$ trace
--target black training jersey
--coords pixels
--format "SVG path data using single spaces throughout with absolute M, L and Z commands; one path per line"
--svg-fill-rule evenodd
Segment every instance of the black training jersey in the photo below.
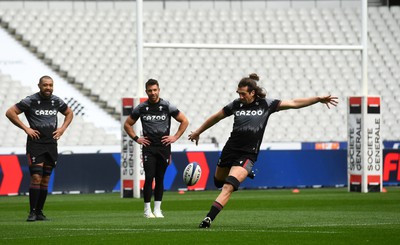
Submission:
M 57 128 L 57 113 L 60 112 L 62 113 L 66 111 L 68 107 L 66 103 L 61 99 L 53 94 L 50 98 L 45 98 L 40 96 L 39 92 L 32 95 L 26 97 L 16 104 L 16 107 L 25 114 L 31 128 L 40 131 L 40 138 L 36 140 L 31 139 L 28 135 L 28 141 L 33 141 L 37 143 L 54 143 L 58 142 L 53 138 L 53 133 Z
M 132 110 L 130 117 L 136 121 L 139 117 L 141 120 L 143 131 L 143 136 L 147 137 L 152 142 L 150 146 L 162 146 L 161 140 L 163 136 L 168 136 L 170 133 L 171 117 L 177 118 L 176 117 L 179 113 L 177 107 L 171 104 L 167 101 L 160 98 L 160 102 L 153 104 L 146 101 L 140 104 Z
M 226 116 L 234 115 L 234 120 L 233 129 L 229 138 L 224 148 L 224 151 L 230 151 L 253 154 L 258 154 L 269 116 L 277 110 L 280 100 L 276 100 L 257 98 L 250 104 L 244 104 L 238 98 L 223 108 L 223 110 Z

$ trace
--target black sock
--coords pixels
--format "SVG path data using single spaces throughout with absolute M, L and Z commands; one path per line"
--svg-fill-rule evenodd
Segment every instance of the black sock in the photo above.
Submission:
M 213 202 L 215 203 L 213 203 L 209 212 L 207 215 L 207 217 L 210 217 L 212 221 L 215 219 L 215 218 L 223 208 L 223 204 L 222 206 L 219 202 L 215 201 Z
M 36 211 L 39 212 L 43 210 L 44 204 L 46 200 L 48 192 L 48 187 L 46 186 L 41 186 L 40 192 L 36 208 Z
M 33 185 L 31 184 L 29 191 L 30 210 L 30 212 L 37 210 L 36 209 L 40 194 L 40 186 L 38 185 Z

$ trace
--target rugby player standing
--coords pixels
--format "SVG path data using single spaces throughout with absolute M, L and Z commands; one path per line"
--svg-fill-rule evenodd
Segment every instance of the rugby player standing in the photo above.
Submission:
M 253 74 L 240 80 L 236 93 L 240 94 L 238 98 L 210 117 L 196 130 L 189 135 L 189 140 L 194 141 L 198 144 L 200 134 L 226 117 L 234 115 L 234 120 L 233 129 L 229 138 L 223 149 L 218 163 L 217 164 L 214 180 L 215 186 L 222 189 L 218 197 L 213 203 L 209 212 L 199 226 L 199 228 L 209 228 L 212 222 L 227 203 L 232 193 L 238 190 L 239 186 L 248 176 L 252 177 L 252 168 L 257 159 L 260 147 L 269 116 L 275 112 L 288 109 L 297 109 L 309 106 L 319 102 L 323 104 L 336 106 L 338 102 L 336 97 L 328 96 L 304 98 L 300 98 L 291 100 L 285 100 L 267 99 L 265 91 L 256 84 L 259 79 L 258 74 Z
M 29 169 L 31 177 L 29 190 L 30 212 L 27 221 L 48 220 L 43 213 L 43 209 L 46 199 L 48 191 L 48 185 L 52 171 L 56 166 L 58 154 L 57 142 L 63 134 L 73 119 L 73 112 L 63 100 L 53 94 L 53 79 L 48 76 L 44 76 L 39 79 L 39 92 L 29 96 L 9 108 L 6 113 L 7 118 L 15 125 L 25 131 L 27 138 L 26 150 L 29 163 Z M 58 128 L 57 116 L 58 112 L 62 113 L 65 117 L 62 126 Z M 22 122 L 18 116 L 23 112 L 29 123 L 29 127 Z
M 145 181 L 143 189 L 144 207 L 144 217 L 149 218 L 164 218 L 161 208 L 161 204 L 164 190 L 164 176 L 171 159 L 171 144 L 177 141 L 185 131 L 189 123 L 185 115 L 174 106 L 167 101 L 159 97 L 160 90 L 158 81 L 150 78 L 145 85 L 148 100 L 140 104 L 132 110 L 131 114 L 126 120 L 124 124 L 124 128 L 128 135 L 135 141 L 142 146 L 143 165 L 145 173 Z M 143 130 L 143 137 L 137 134 L 132 127 L 140 117 Z M 175 135 L 170 135 L 171 117 L 180 123 Z M 152 212 L 151 207 L 152 187 L 153 179 L 155 179 L 154 196 L 154 212 Z

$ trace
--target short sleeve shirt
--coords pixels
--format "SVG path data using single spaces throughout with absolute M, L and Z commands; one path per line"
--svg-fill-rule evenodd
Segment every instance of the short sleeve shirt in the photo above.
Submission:
M 225 106 L 223 110 L 226 116 L 234 115 L 234 120 L 233 129 L 229 138 L 224 148 L 225 151 L 233 151 L 250 154 L 258 154 L 261 144 L 264 132 L 270 115 L 277 111 L 280 101 L 275 99 L 256 98 L 251 104 L 244 104 L 238 99 Z
M 161 140 L 163 136 L 168 136 L 170 133 L 171 121 L 171 117 L 177 118 L 179 111 L 176 106 L 172 104 L 168 101 L 160 98 L 160 102 L 152 104 L 147 101 L 140 104 L 131 111 L 130 117 L 136 121 L 140 118 L 142 124 L 143 132 L 143 136 L 147 137 L 151 142 L 151 146 L 163 146 Z
M 68 107 L 66 103 L 61 99 L 53 94 L 50 98 L 45 98 L 40 96 L 39 92 L 29 96 L 17 103 L 16 106 L 20 111 L 24 113 L 28 121 L 31 128 L 40 131 L 40 137 L 38 140 L 34 140 L 28 137 L 28 141 L 33 141 L 37 143 L 54 143 L 58 142 L 53 138 L 53 133 L 57 128 L 58 121 L 57 116 L 58 112 L 64 113 Z

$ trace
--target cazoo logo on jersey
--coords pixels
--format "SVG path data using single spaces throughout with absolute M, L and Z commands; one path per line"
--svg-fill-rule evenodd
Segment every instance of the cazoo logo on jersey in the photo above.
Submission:
M 263 110 L 239 110 L 241 111 L 236 111 L 235 114 L 237 116 L 261 116 L 263 114 Z
M 37 115 L 55 115 L 57 114 L 57 110 L 36 110 L 35 113 Z
M 163 115 L 144 115 L 142 118 L 143 120 L 148 121 L 162 121 L 166 120 L 167 116 L 165 114 Z

